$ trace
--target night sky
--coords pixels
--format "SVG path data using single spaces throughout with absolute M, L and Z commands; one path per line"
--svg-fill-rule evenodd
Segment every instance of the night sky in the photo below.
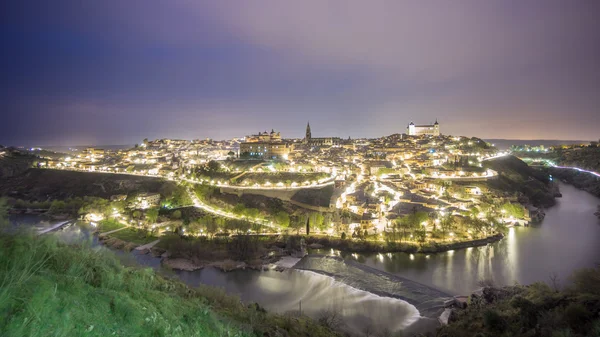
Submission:
M 442 133 L 489 138 L 542 139 L 600 139 L 600 1 L 533 1 L 419 1 L 310 0 L 294 1 L 110 0 L 44 1 L 9 0 L 0 2 L 0 145 L 42 145 L 133 144 L 144 138 L 223 139 L 274 129 L 281 131 L 284 137 L 303 137 L 306 122 L 310 120 L 313 136 L 376 137 L 402 132 L 411 120 L 418 124 L 440 121 Z

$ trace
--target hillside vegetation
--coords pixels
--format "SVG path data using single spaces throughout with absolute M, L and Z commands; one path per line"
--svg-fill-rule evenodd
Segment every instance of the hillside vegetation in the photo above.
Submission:
M 572 277 L 572 285 L 561 290 L 556 281 L 551 286 L 541 282 L 525 286 L 518 285 L 501 288 L 485 287 L 479 295 L 475 294 L 471 295 L 467 309 L 454 311 L 449 320 L 450 324 L 440 329 L 437 336 L 452 337 L 456 336 L 465 337 L 471 336 L 476 337 L 495 336 L 518 337 L 522 336 L 541 337 L 569 337 L 600 336 L 600 267 L 593 269 L 585 269 L 575 272 Z
M 116 194 L 129 194 L 141 192 L 153 192 L 167 194 L 176 188 L 176 183 L 155 178 L 103 173 L 95 173 L 38 169 L 29 169 L 20 174 L 3 180 L 0 186 L 0 195 L 9 196 L 13 198 L 31 201 L 60 200 L 76 197 L 92 196 L 106 198 Z
M 161 277 L 151 269 L 129 268 L 123 266 L 113 253 L 105 249 L 93 249 L 85 245 L 69 246 L 62 244 L 52 237 L 36 237 L 25 234 L 12 235 L 0 234 L 0 332 L 1 336 L 228 336 L 337 336 L 335 332 L 303 316 L 282 316 L 268 313 L 256 305 L 245 306 L 237 298 L 226 295 L 222 290 L 203 286 L 192 289 L 179 282 Z
M 486 186 L 495 191 L 509 195 L 517 193 L 520 200 L 524 203 L 530 203 L 538 207 L 548 207 L 555 204 L 555 188 L 549 179 L 549 176 L 538 170 L 531 168 L 523 161 L 513 156 L 504 157 L 484 162 L 484 166 L 498 172 L 500 176 L 496 179 L 492 179 L 486 182 Z

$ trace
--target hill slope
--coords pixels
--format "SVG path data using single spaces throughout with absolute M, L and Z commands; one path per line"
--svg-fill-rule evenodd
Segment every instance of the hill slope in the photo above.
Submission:
M 0 234 L 0 296 L 0 336 L 239 336 L 337 336 L 335 332 L 304 317 L 281 316 L 267 313 L 256 305 L 244 306 L 237 298 L 225 295 L 222 290 L 208 287 L 190 288 L 179 282 L 163 278 L 150 269 L 127 268 L 122 266 L 114 254 L 106 249 L 94 249 L 84 246 L 65 246 L 51 237 Z

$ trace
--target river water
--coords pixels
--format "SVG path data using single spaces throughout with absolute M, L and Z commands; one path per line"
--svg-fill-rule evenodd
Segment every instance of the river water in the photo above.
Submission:
M 176 276 L 191 286 L 205 284 L 224 288 L 228 293 L 237 294 L 246 302 L 257 302 L 268 310 L 281 313 L 301 310 L 305 314 L 317 318 L 325 312 L 335 312 L 342 320 L 347 330 L 360 336 L 369 326 L 371 331 L 420 331 L 431 329 L 445 299 L 452 295 L 467 294 L 478 288 L 478 280 L 491 279 L 498 285 L 518 283 L 526 284 L 538 281 L 549 281 L 554 274 L 564 284 L 574 269 L 594 266 L 600 262 L 600 222 L 593 214 L 600 200 L 569 185 L 561 184 L 562 196 L 555 207 L 546 210 L 546 219 L 538 226 L 513 228 L 503 240 L 487 246 L 427 255 L 399 253 L 385 254 L 347 254 L 329 250 L 320 250 L 303 260 L 293 269 L 280 272 L 272 270 L 264 272 L 242 270 L 226 273 L 210 268 L 194 272 L 176 272 Z M 133 255 L 118 253 L 134 259 L 136 263 L 160 269 L 159 260 L 149 255 Z M 58 234 L 75 241 L 79 236 L 89 237 L 89 233 L 78 226 L 72 226 Z
M 504 239 L 490 245 L 429 255 L 400 253 L 386 254 L 341 254 L 345 259 L 357 261 L 373 268 L 406 278 L 441 290 L 453 294 L 468 294 L 478 288 L 479 280 L 492 279 L 497 285 L 526 284 L 541 281 L 550 282 L 551 277 L 556 276 L 558 281 L 565 285 L 574 269 L 590 267 L 600 264 L 600 220 L 593 214 L 600 200 L 589 193 L 577 189 L 570 185 L 560 184 L 560 190 L 564 197 L 557 199 L 557 205 L 546 210 L 546 216 L 542 223 L 537 226 L 512 228 Z

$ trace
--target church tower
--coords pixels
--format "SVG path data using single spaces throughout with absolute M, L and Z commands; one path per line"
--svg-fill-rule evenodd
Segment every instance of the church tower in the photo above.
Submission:
M 307 124 L 305 138 L 305 142 L 308 143 L 310 141 L 311 137 L 311 132 L 310 125 L 308 122 Z

